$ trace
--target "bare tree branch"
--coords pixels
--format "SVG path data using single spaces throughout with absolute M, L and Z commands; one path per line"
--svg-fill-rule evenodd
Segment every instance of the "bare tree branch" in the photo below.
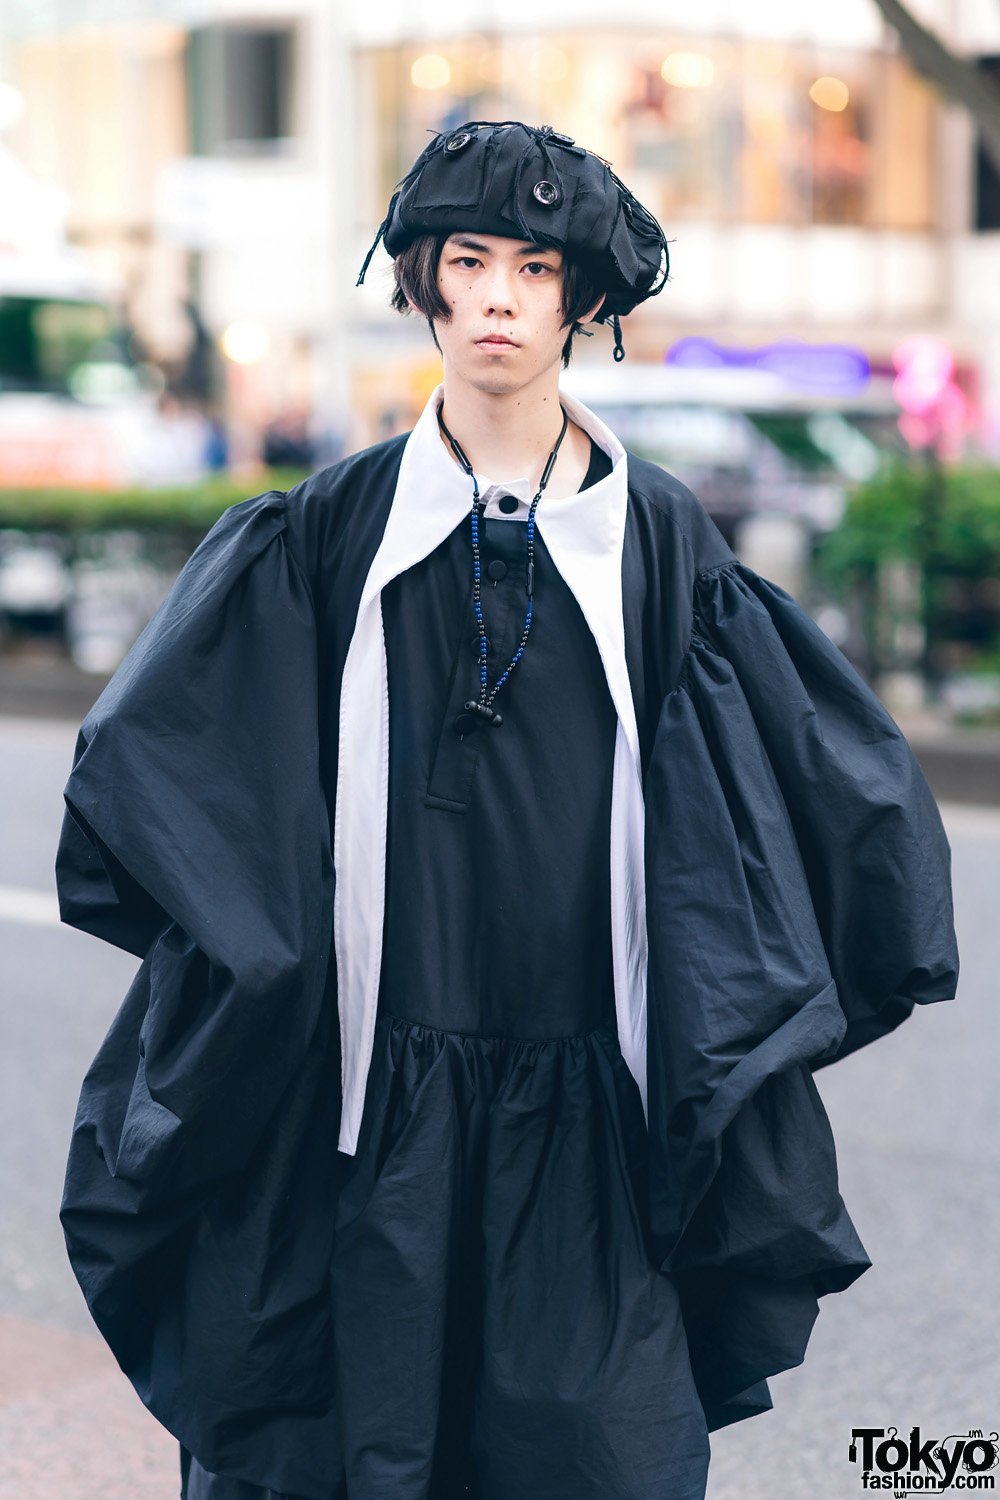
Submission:
M 885 21 L 897 32 L 902 47 L 913 66 L 948 98 L 967 108 L 980 132 L 983 146 L 995 169 L 1000 175 L 1000 91 L 974 63 L 952 52 L 935 34 L 920 23 L 900 0 L 873 0 Z

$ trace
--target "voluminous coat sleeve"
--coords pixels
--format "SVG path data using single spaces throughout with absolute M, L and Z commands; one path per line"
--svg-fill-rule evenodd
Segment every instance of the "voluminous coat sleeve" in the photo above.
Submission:
M 175 1431 L 212 1453 L 214 1438 L 204 1436 L 220 1402 L 197 1388 L 218 1337 L 220 1295 L 197 1292 L 189 1249 L 198 1213 L 210 1199 L 217 1213 L 227 1187 L 248 1167 L 281 1099 L 284 1115 L 321 1083 L 313 1077 L 329 962 L 333 879 L 327 805 L 320 785 L 317 719 L 317 636 L 311 590 L 290 531 L 286 497 L 272 492 L 235 505 L 222 516 L 185 565 L 171 590 L 83 722 L 65 794 L 66 812 L 55 864 L 62 919 L 142 958 L 141 966 L 83 1083 L 72 1136 L 61 1212 L 70 1258 L 95 1320 L 147 1404 Z M 321 1081 L 325 1098 L 339 1099 L 335 1059 Z M 230 1260 L 228 1275 L 252 1287 L 250 1264 Z M 276 1165 L 269 1131 L 267 1161 L 276 1183 L 285 1167 Z M 334 1151 L 335 1119 L 323 1147 Z
M 950 852 L 936 804 L 906 740 L 878 699 L 832 642 L 790 595 L 733 558 L 696 575 L 691 640 L 676 687 L 663 703 L 647 783 L 647 911 L 649 934 L 649 1093 L 651 1218 L 659 1257 L 681 1284 L 693 1364 L 713 1427 L 770 1406 L 765 1377 L 801 1362 L 821 1294 L 846 1288 L 870 1263 L 839 1195 L 834 1143 L 812 1072 L 897 1027 L 915 1006 L 953 997 L 958 971 L 950 882 Z

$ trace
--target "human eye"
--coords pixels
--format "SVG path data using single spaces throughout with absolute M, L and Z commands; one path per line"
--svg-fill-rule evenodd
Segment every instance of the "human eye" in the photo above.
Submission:
M 555 269 L 549 264 L 544 262 L 526 262 L 525 269 L 533 273 L 528 279 L 541 279 L 547 273 L 551 274 Z
M 480 263 L 476 257 L 466 255 L 457 257 L 453 263 L 461 265 L 464 267 L 470 268 Z

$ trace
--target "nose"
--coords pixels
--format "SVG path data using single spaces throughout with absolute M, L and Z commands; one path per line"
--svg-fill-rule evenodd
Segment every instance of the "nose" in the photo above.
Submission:
M 488 269 L 482 285 L 482 310 L 485 317 L 498 315 L 515 316 L 518 309 L 513 276 L 511 271 L 502 266 L 494 265 Z

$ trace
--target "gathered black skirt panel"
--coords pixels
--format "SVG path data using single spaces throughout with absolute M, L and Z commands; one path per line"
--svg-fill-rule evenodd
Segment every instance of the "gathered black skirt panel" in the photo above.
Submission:
M 330 1476 L 330 1500 L 704 1500 L 710 1445 L 704 1413 L 694 1386 L 675 1283 L 652 1265 L 644 1222 L 644 1121 L 637 1087 L 622 1058 L 612 1017 L 581 1034 L 544 1038 L 486 1037 L 432 1028 L 380 1012 L 367 1104 L 357 1154 L 345 1159 L 331 1272 L 337 1395 L 343 1448 L 343 1471 Z M 184 1500 L 280 1500 L 273 1492 L 209 1476 L 192 1460 Z

